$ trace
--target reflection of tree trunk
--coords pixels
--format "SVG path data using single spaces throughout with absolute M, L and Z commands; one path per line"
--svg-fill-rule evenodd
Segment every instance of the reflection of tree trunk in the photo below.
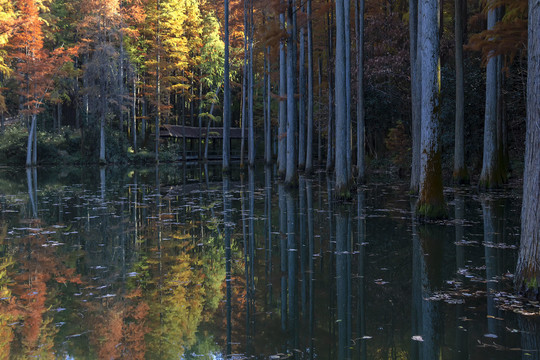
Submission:
M 296 287 L 297 265 L 297 255 L 298 249 L 295 236 L 296 234 L 296 219 L 295 200 L 292 193 L 290 191 L 286 191 L 285 195 L 287 212 L 287 238 L 288 288 L 288 328 L 289 348 L 293 349 L 297 348 L 297 339 L 298 333 L 296 328 L 297 316 L 297 303 L 296 298 L 297 292 Z
M 350 313 L 348 307 L 350 292 L 349 282 L 350 274 L 348 267 L 348 263 L 350 259 L 348 236 L 349 231 L 349 220 L 346 214 L 341 213 L 337 213 L 336 220 L 336 278 L 337 300 L 338 344 L 338 359 L 349 359 L 350 337 L 349 329 L 350 319 Z
M 299 175 L 299 221 L 300 261 L 301 283 L 301 307 L 302 315 L 305 316 L 306 312 L 306 300 L 307 284 L 306 271 L 307 259 L 306 226 L 306 182 L 305 177 Z
M 357 316 L 359 316 L 357 332 L 359 338 L 362 339 L 366 334 L 366 322 L 365 305 L 366 301 L 365 284 L 365 246 L 361 244 L 365 243 L 366 234 L 365 213 L 364 204 L 365 196 L 364 189 L 359 188 L 357 194 L 357 217 L 358 221 L 357 226 L 357 249 L 358 253 L 357 257 L 358 259 L 358 283 Z M 358 359 L 367 359 L 367 340 L 360 340 L 360 346 L 358 346 Z
M 232 295 L 231 272 L 231 260 L 232 256 L 231 247 L 231 203 L 229 191 L 230 190 L 229 179 L 226 175 L 223 179 L 223 195 L 224 217 L 224 236 L 225 240 L 226 278 L 226 320 L 227 324 L 226 335 L 227 338 L 226 351 L 227 358 L 232 353 L 231 344 L 232 340 L 231 336 L 232 332 Z
M 497 272 L 497 251 L 494 246 L 496 242 L 495 240 L 496 228 L 495 209 L 496 203 L 492 200 L 484 198 L 482 200 L 483 221 L 484 229 L 484 245 L 485 255 L 486 275 L 487 297 L 488 332 L 492 334 L 497 334 L 497 320 L 494 319 L 497 315 L 497 312 L 494 299 L 494 292 L 497 290 L 495 284 Z
M 456 265 L 457 271 L 465 268 L 465 261 L 464 246 L 458 244 L 464 239 L 464 231 L 462 222 L 465 218 L 465 202 L 462 194 L 456 192 L 454 201 L 455 203 L 455 217 L 456 221 L 455 232 L 455 240 L 458 245 L 456 247 Z M 460 327 L 456 327 L 456 343 L 455 360 L 468 358 L 468 334 L 465 322 L 462 322 Z M 459 322 L 464 315 L 464 304 L 456 304 L 456 322 Z
M 521 332 L 521 337 L 522 359 L 525 360 L 540 360 L 540 353 L 538 350 L 540 347 L 540 327 L 538 319 L 534 317 L 520 316 L 518 318 L 519 327 Z
M 268 165 L 265 169 L 265 230 L 266 237 L 265 246 L 265 259 L 266 267 L 265 265 L 266 285 L 266 293 L 267 297 L 266 302 L 267 306 L 271 305 L 273 300 L 272 275 L 272 245 L 273 247 L 272 238 L 272 169 Z
M 432 225 L 423 226 L 417 230 L 413 222 L 413 317 L 413 336 L 418 335 L 422 336 L 423 341 L 413 345 L 413 354 L 415 351 L 419 359 L 435 359 L 441 356 L 440 338 L 441 330 L 441 324 L 439 312 L 439 304 L 435 301 L 428 299 L 433 295 L 433 291 L 442 283 L 441 270 L 443 251 L 442 235 L 441 230 Z
M 313 186 L 311 180 L 307 180 L 306 183 L 307 209 L 308 235 L 308 291 L 309 313 L 308 317 L 309 321 L 309 348 L 313 350 L 310 353 L 310 359 L 314 359 L 313 329 L 314 331 L 314 280 L 313 276 L 314 270 L 314 220 L 313 197 Z
M 286 330 L 287 326 L 286 322 L 287 316 L 287 296 L 286 292 L 287 286 L 287 279 L 286 275 L 287 271 L 287 213 L 287 206 L 286 202 L 285 189 L 283 183 L 278 185 L 279 202 L 280 216 L 279 221 L 280 243 L 280 258 L 281 284 L 281 322 L 282 330 Z
M 27 179 L 28 191 L 32 212 L 32 216 L 33 218 L 37 218 L 37 207 L 36 203 L 37 199 L 36 198 L 37 193 L 38 192 L 34 193 L 34 182 L 32 176 L 32 172 L 34 172 L 37 170 L 34 168 L 32 169 L 28 168 L 26 169 Z

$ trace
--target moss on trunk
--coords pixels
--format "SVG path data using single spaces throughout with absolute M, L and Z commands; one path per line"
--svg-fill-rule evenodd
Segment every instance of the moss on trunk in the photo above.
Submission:
M 427 162 L 425 166 L 425 178 L 421 184 L 420 197 L 417 206 L 417 215 L 420 219 L 429 220 L 434 220 L 447 218 L 448 214 L 444 198 L 443 189 L 441 163 L 441 156 L 440 151 L 436 151 L 432 148 L 427 155 Z

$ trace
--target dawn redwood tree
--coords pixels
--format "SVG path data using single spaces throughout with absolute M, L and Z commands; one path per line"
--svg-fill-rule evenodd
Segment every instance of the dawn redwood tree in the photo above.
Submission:
M 229 4 L 228 0 L 224 0 L 224 41 L 225 45 L 224 56 L 224 95 L 223 118 L 223 152 L 222 167 L 225 172 L 229 172 L 230 162 L 230 138 L 229 140 L 230 132 L 230 88 L 229 65 L 229 46 L 230 42 L 229 35 Z
M 504 182 L 504 178 L 502 160 L 499 155 L 498 147 L 497 134 L 498 100 L 499 102 L 498 87 L 500 67 L 498 67 L 498 56 L 489 56 L 486 71 L 486 90 L 485 109 L 484 132 L 483 157 L 482 171 L 480 176 L 479 185 L 479 189 L 493 189 L 501 187 Z M 492 30 L 495 26 L 497 22 L 497 9 L 493 8 L 495 0 L 490 0 L 487 5 L 488 7 L 488 19 L 487 26 L 488 30 Z
M 347 119 L 346 70 L 346 49 L 345 42 L 346 38 L 345 33 L 345 7 L 344 2 L 349 0 L 335 0 L 336 16 L 336 43 L 335 66 L 335 103 L 336 125 L 335 142 L 336 146 L 335 167 L 335 195 L 339 198 L 348 196 L 349 177 L 347 170 L 347 149 L 349 142 L 347 138 Z
M 422 60 L 421 71 L 422 84 L 421 129 L 420 187 L 417 214 L 422 218 L 432 219 L 446 217 L 446 207 L 443 192 L 441 161 L 441 153 L 439 141 L 439 106 L 440 102 L 439 33 L 438 15 L 439 11 L 439 0 L 420 0 L 419 5 L 422 20 L 419 39 Z
M 357 102 L 356 106 L 357 126 L 357 182 L 361 185 L 365 180 L 365 118 L 364 95 L 363 78 L 364 80 L 364 24 L 365 0 L 356 0 L 355 14 L 356 20 L 355 28 L 356 32 L 356 39 L 357 85 Z
M 540 15 L 540 0 L 529 0 L 528 17 L 528 69 L 527 92 L 527 123 L 524 178 L 523 191 L 523 200 L 521 214 L 521 240 L 515 282 L 517 290 L 530 297 L 540 298 L 540 190 L 540 141 Z
M 286 138 L 287 124 L 287 101 L 286 103 L 287 83 L 285 41 L 284 37 L 280 37 L 279 48 L 279 110 L 278 141 L 278 174 L 282 179 L 285 175 L 286 171 L 286 164 L 287 160 L 286 156 L 287 136 Z M 283 32 L 285 29 L 285 15 L 282 11 L 279 15 L 280 28 Z
M 460 0 L 455 0 L 455 65 L 456 87 L 455 122 L 455 137 L 454 160 L 453 179 L 454 183 L 459 184 L 468 183 L 469 178 L 467 169 L 465 165 L 465 159 L 464 152 L 465 148 L 464 139 L 464 87 L 463 44 L 463 7 L 466 1 Z
M 288 0 L 287 15 L 287 74 L 289 75 L 287 78 L 287 160 L 285 182 L 288 186 L 295 186 L 297 179 L 297 170 L 296 161 L 297 157 L 296 148 L 296 131 L 297 125 L 295 99 L 295 80 L 294 82 L 295 67 L 294 58 L 295 60 L 294 49 L 294 44 L 296 40 L 294 25 L 295 9 L 295 0 Z
M 298 67 L 299 71 L 298 82 L 298 90 L 299 94 L 298 107 L 298 167 L 302 172 L 305 168 L 306 150 L 306 112 L 306 103 L 305 105 L 306 91 L 305 87 L 306 85 L 305 52 L 305 26 L 301 26 L 299 30 L 299 60 Z M 301 6 L 302 12 L 304 7 Z
M 420 67 L 421 63 L 420 48 L 418 40 L 420 20 L 419 7 L 419 0 L 409 0 L 409 14 L 410 54 L 411 91 L 412 127 L 411 131 L 412 135 L 412 159 L 411 170 L 410 191 L 418 194 L 420 177 L 420 158 L 421 124 L 421 74 Z
M 307 89 L 307 95 L 308 99 L 307 104 L 307 132 L 306 159 L 305 170 L 306 174 L 310 174 L 312 172 L 313 164 L 313 112 L 314 108 L 313 99 L 313 40 L 312 17 L 312 0 L 307 0 L 307 15 L 308 19 L 307 30 L 307 48 L 308 56 Z
M 31 117 L 27 146 L 26 166 L 36 165 L 37 159 L 37 114 L 43 110 L 42 106 L 44 101 L 49 95 L 54 85 L 54 76 L 58 74 L 63 64 L 70 60 L 69 56 L 76 52 L 76 47 L 68 50 L 59 48 L 50 53 L 44 47 L 44 38 L 41 26 L 42 22 L 39 16 L 38 4 L 33 0 L 22 0 L 17 3 L 16 12 L 20 15 L 15 23 L 9 45 L 9 59 L 15 63 L 15 72 L 14 76 L 19 83 L 20 94 L 24 100 L 22 114 Z

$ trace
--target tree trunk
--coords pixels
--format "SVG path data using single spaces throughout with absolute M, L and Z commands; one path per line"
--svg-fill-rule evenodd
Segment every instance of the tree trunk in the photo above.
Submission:
M 333 131 L 333 121 L 334 109 L 333 90 L 334 92 L 333 83 L 332 58 L 333 58 L 333 43 L 332 39 L 333 15 L 331 9 L 328 15 L 328 44 L 327 59 L 328 87 L 328 115 L 327 138 L 327 152 L 326 171 L 329 172 L 333 171 L 334 165 L 333 140 L 334 136 Z
M 335 196 L 338 198 L 349 197 L 348 190 L 349 181 L 347 170 L 347 146 L 348 142 L 347 135 L 347 123 L 346 72 L 346 48 L 345 43 L 346 39 L 345 32 L 345 9 L 344 2 L 349 0 L 336 0 L 336 43 L 335 66 L 335 104 L 336 124 L 335 145 L 336 143 L 335 170 Z
M 265 145 L 265 161 L 266 165 L 270 165 L 272 162 L 272 153 L 271 146 L 272 142 L 271 135 L 272 131 L 271 112 L 271 80 L 270 73 L 271 67 L 270 58 L 270 49 L 269 45 L 266 49 L 266 55 L 267 61 L 266 63 L 267 67 L 266 71 L 267 75 L 266 90 L 266 122 Z
M 306 138 L 305 129 L 306 131 L 305 97 L 306 93 L 305 88 L 306 81 L 305 74 L 305 28 L 303 25 L 300 29 L 299 44 L 299 62 L 298 66 L 299 70 L 299 82 L 298 86 L 299 96 L 298 111 L 299 115 L 298 138 L 298 167 L 302 172 L 305 168 L 306 146 Z M 302 7 L 302 13 L 303 11 L 303 5 Z
M 420 69 L 421 65 L 420 48 L 418 38 L 419 40 L 420 18 L 418 0 L 409 0 L 409 22 L 410 46 L 411 89 L 412 131 L 412 155 L 411 174 L 410 191 L 417 194 L 419 190 L 420 176 L 421 118 L 421 73 Z
M 287 103 L 285 98 L 287 89 L 286 58 L 285 47 L 285 43 L 284 39 L 280 39 L 279 50 L 279 70 L 280 74 L 279 81 L 279 118 L 278 141 L 278 173 L 279 177 L 284 178 L 286 171 L 286 150 L 287 140 L 286 135 L 287 125 Z M 281 12 L 279 16 L 280 22 L 280 28 L 285 30 L 285 14 Z
M 225 22 L 225 43 L 224 66 L 224 89 L 223 134 L 223 152 L 222 167 L 224 172 L 228 172 L 230 167 L 230 118 L 231 120 L 230 111 L 230 88 L 229 65 L 229 4 L 228 0 L 224 0 Z
M 36 164 L 32 160 L 33 150 L 34 140 L 34 136 L 36 131 L 37 119 L 36 120 L 37 115 L 32 113 L 32 117 L 30 129 L 28 137 L 27 145 L 27 149 L 26 166 L 29 167 Z
M 296 120 L 295 94 L 294 77 L 295 72 L 294 53 L 294 45 L 295 39 L 293 21 L 295 5 L 295 0 L 288 0 L 287 17 L 287 74 L 289 75 L 287 78 L 287 161 L 285 183 L 289 186 L 295 186 L 297 179 L 297 170 L 296 161 L 297 157 L 296 150 L 296 129 L 297 125 Z
M 364 76 L 364 71 L 363 67 L 364 61 L 364 22 L 365 0 L 356 0 L 356 37 L 357 59 L 357 105 L 356 109 L 357 115 L 357 182 L 360 184 L 364 183 L 365 179 L 365 119 L 364 96 L 363 80 Z
M 351 45 L 350 36 L 350 0 L 344 0 L 344 28 L 345 50 L 345 80 L 346 102 L 346 109 L 345 107 L 346 115 L 346 136 L 345 141 L 347 177 L 347 182 L 350 183 L 352 179 L 352 138 L 351 101 L 351 63 L 350 56 L 351 52 L 350 49 Z
M 310 174 L 312 172 L 313 164 L 313 106 L 314 108 L 313 99 L 313 45 L 312 22 L 312 17 L 311 0 L 307 0 L 307 16 L 308 20 L 307 29 L 307 46 L 308 60 L 307 83 L 307 135 L 306 158 L 305 170 L 306 174 Z
M 422 76 L 421 145 L 420 174 L 420 195 L 418 205 L 418 215 L 423 218 L 431 219 L 447 217 L 446 208 L 443 192 L 440 145 L 439 147 L 439 111 L 440 81 L 439 70 L 438 1 L 426 0 L 421 0 L 422 25 L 419 39 L 421 39 Z
M 248 91 L 248 115 L 249 119 L 248 130 L 248 166 L 253 167 L 255 163 L 255 150 L 254 117 L 254 71 L 253 60 L 254 62 L 253 49 L 254 26 L 253 19 L 253 0 L 250 0 L 249 11 L 249 55 L 248 78 L 249 82 Z
M 521 215 L 521 239 L 515 283 L 517 290 L 529 297 L 539 299 L 540 269 L 540 153 L 540 105 L 540 83 L 538 79 L 540 75 L 540 0 L 529 0 L 528 27 L 528 70 L 527 93 L 527 121 L 523 199 Z
M 241 128 L 242 132 L 241 137 L 240 162 L 240 166 L 243 167 L 244 165 L 245 143 L 245 132 L 247 117 L 247 79 L 248 73 L 247 69 L 248 49 L 248 41 L 247 37 L 248 31 L 248 21 L 247 0 L 243 0 L 244 12 L 244 17 L 243 21 L 244 29 L 244 55 L 243 70 L 242 93 L 242 119 Z
M 62 125 L 62 103 L 58 103 L 57 106 L 57 130 L 59 133 Z
M 133 92 L 132 113 L 132 128 L 133 146 L 133 150 L 136 154 L 137 152 L 137 123 L 136 118 L 137 120 L 136 111 L 136 100 L 137 98 L 136 93 L 137 85 L 136 81 L 136 77 L 134 74 L 133 79 Z
M 105 150 L 105 123 L 107 108 L 107 102 L 105 84 L 105 76 L 100 80 L 100 85 L 101 95 L 100 93 L 101 100 L 100 123 L 100 141 L 99 162 L 101 163 L 106 163 Z
M 498 156 L 497 135 L 497 90 L 498 74 L 497 57 L 491 57 L 488 61 L 486 72 L 486 90 L 485 111 L 484 134 L 483 161 L 482 170 L 479 182 L 479 188 L 485 190 L 499 188 L 503 185 L 503 178 L 501 162 Z M 497 21 L 497 9 L 491 9 L 488 13 L 488 30 L 493 29 Z M 495 0 L 490 0 L 489 6 Z
M 159 162 L 159 139 L 160 113 L 160 101 L 161 103 L 160 94 L 160 32 L 160 23 L 159 19 L 160 9 L 160 0 L 157 0 L 157 19 L 156 42 L 156 80 L 156 103 L 155 126 L 155 163 L 158 164 Z M 184 152 L 185 150 L 185 142 L 184 144 Z
M 464 92 L 463 39 L 463 21 L 462 16 L 463 0 L 455 0 L 455 63 L 456 85 L 456 97 L 455 120 L 455 138 L 454 161 L 453 180 L 455 184 L 464 184 L 469 182 L 469 177 L 467 169 L 465 165 L 464 152 L 465 145 L 464 142 Z

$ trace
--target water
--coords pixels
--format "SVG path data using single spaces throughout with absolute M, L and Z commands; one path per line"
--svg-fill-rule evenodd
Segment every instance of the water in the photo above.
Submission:
M 223 181 L 217 168 L 196 165 L 153 168 L 69 168 L 28 170 L 0 169 L 0 346 L 6 358 L 41 358 L 212 359 L 231 358 L 287 359 L 538 359 L 538 318 L 539 304 L 532 304 L 515 314 L 518 303 L 511 295 L 519 238 L 520 189 L 480 196 L 474 189 L 446 190 L 451 220 L 427 225 L 413 222 L 414 199 L 408 195 L 406 184 L 371 184 L 361 189 L 349 204 L 332 203 L 332 184 L 321 172 L 312 179 L 300 179 L 297 189 L 287 189 L 274 180 L 274 169 L 233 175 Z

